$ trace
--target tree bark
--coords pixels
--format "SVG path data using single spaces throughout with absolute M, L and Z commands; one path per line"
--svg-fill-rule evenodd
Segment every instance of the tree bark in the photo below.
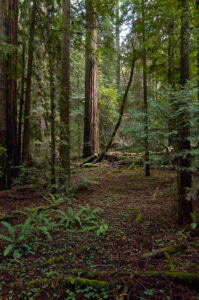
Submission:
M 119 89 L 120 87 L 120 16 L 119 12 L 120 12 L 119 0 L 118 0 L 116 6 L 116 37 L 116 88 Z
M 172 19 L 169 25 L 168 34 L 168 82 L 170 89 L 170 102 L 171 112 L 171 116 L 169 117 L 168 126 L 169 133 L 172 133 L 175 129 L 176 131 L 176 126 L 175 117 L 174 119 L 173 114 L 175 111 L 175 106 L 174 108 L 175 103 L 174 98 L 175 84 L 175 77 L 174 58 L 174 32 L 174 28 L 175 24 L 174 20 L 174 16 L 172 15 L 171 17 Z M 168 141 L 168 145 L 174 147 L 175 150 L 176 148 L 176 142 L 174 136 L 171 134 L 169 134 Z
M 13 179 L 17 176 L 16 168 L 13 167 L 17 165 L 17 103 L 17 48 L 18 22 L 18 1 L 14 0 L 8 1 L 7 14 L 7 24 L 6 29 L 7 41 L 13 48 L 8 56 L 6 60 L 6 112 L 7 118 L 6 122 L 7 122 L 6 138 L 7 142 L 6 141 L 7 157 L 7 182 L 9 186 Z
M 198 131 L 199 129 L 199 33 L 197 36 L 197 86 L 198 90 L 197 94 L 198 106 Z M 199 19 L 199 0 L 196 0 L 196 4 L 197 14 L 198 12 L 197 16 Z M 199 22 L 198 20 L 197 27 L 198 32 L 199 30 Z M 199 140 L 198 142 L 198 148 L 199 146 Z
M 84 142 L 83 157 L 87 158 L 93 155 L 97 155 L 99 152 L 99 115 L 98 92 L 98 70 L 97 57 L 96 55 L 97 47 L 98 32 L 97 23 L 96 0 L 86 0 L 85 4 L 86 8 L 86 34 L 85 67 L 85 107 L 84 130 Z
M 180 111 L 178 124 L 179 132 L 179 136 L 178 149 L 179 153 L 178 188 L 178 201 L 179 219 L 179 223 L 182 224 L 184 220 L 191 221 L 190 214 L 193 211 L 191 199 L 187 199 L 188 191 L 190 190 L 192 182 L 191 165 L 191 156 L 190 154 L 191 146 L 189 138 L 190 136 L 189 113 L 189 98 L 187 101 L 187 94 L 184 98 L 179 104 Z M 182 11 L 181 18 L 181 50 L 180 73 L 180 78 L 181 88 L 185 93 L 185 87 L 189 79 L 189 0 L 181 0 Z
M 69 185 L 70 179 L 70 0 L 63 0 L 63 23 L 62 46 L 62 60 L 61 67 L 62 65 L 61 84 L 61 89 L 60 110 L 60 157 L 61 167 L 63 171 L 60 177 L 60 184 Z
M 56 191 L 55 185 L 56 185 L 55 163 L 55 92 L 54 71 L 54 55 L 53 46 L 52 25 L 52 19 L 54 15 L 54 0 L 52 4 L 51 5 L 50 0 L 48 0 L 47 3 L 47 8 L 48 28 L 48 49 L 49 63 L 50 83 L 50 97 L 51 115 L 50 119 L 51 129 L 51 192 L 53 195 Z
M 25 60 L 26 51 L 26 23 L 27 5 L 27 0 L 24 0 L 23 13 L 23 22 L 22 41 L 22 55 L 21 53 L 22 60 L 22 64 L 21 62 L 22 68 L 21 81 L 20 100 L 19 112 L 18 129 L 18 160 L 20 163 L 21 159 L 21 154 L 22 140 L 21 142 L 22 136 L 22 120 L 23 116 L 24 100 L 24 96 L 25 80 L 26 58 Z
M 24 115 L 24 128 L 23 139 L 22 160 L 24 162 L 31 162 L 30 145 L 30 123 L 31 103 L 31 93 L 32 73 L 33 58 L 34 46 L 35 26 L 36 12 L 37 5 L 37 1 L 35 0 L 33 3 L 31 15 L 30 30 L 29 44 L 28 57 L 27 77 L 26 88 L 25 102 Z
M 142 38 L 143 44 L 143 88 L 144 108 L 144 124 L 145 144 L 145 174 L 146 176 L 150 176 L 150 168 L 149 161 L 150 163 L 149 152 L 149 131 L 148 112 L 148 98 L 147 79 L 147 56 L 145 43 L 146 43 L 145 23 L 145 2 L 146 1 L 142 0 L 142 13 L 143 31 L 142 35 L 143 34 Z
M 6 148 L 6 76 L 5 59 L 3 53 L 1 53 L 0 56 L 0 117 L 0 168 L 0 190 L 4 189 L 6 185 L 6 156 L 5 152 Z M 5 33 L 6 35 L 5 28 L 5 15 L 4 11 L 3 0 L 0 0 L 0 43 L 3 39 L 4 42 Z

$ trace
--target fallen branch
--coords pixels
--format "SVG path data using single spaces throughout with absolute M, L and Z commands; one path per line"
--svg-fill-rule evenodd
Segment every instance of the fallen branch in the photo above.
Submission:
M 181 252 L 182 252 L 186 249 L 185 245 L 173 245 L 169 246 L 155 250 L 151 252 L 145 253 L 143 256 L 143 257 L 148 258 L 148 257 L 153 258 L 160 258 L 165 257 L 165 252 L 169 254 L 169 255 L 174 254 Z
M 132 63 L 130 76 L 128 84 L 126 88 L 126 90 L 123 97 L 122 104 L 120 110 L 120 115 L 117 123 L 114 130 L 111 138 L 104 152 L 101 153 L 101 154 L 97 160 L 97 162 L 101 162 L 104 158 L 105 155 L 112 146 L 117 135 L 119 127 L 120 127 L 123 117 L 126 104 L 129 91 L 132 83 L 134 71 L 135 63 L 136 59 L 133 57 Z

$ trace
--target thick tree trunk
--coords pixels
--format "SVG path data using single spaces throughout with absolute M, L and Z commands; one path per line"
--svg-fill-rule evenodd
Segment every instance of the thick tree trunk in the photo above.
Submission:
M 13 46 L 13 49 L 9 55 L 6 61 L 6 100 L 7 128 L 6 132 L 7 138 L 7 147 L 6 145 L 7 151 L 7 180 L 9 185 L 16 176 L 16 168 L 13 167 L 17 165 L 17 103 L 17 48 L 16 50 L 17 45 L 18 23 L 18 1 L 14 0 L 10 0 L 8 3 L 7 22 L 6 31 L 7 29 L 7 40 L 9 44 Z
M 119 89 L 120 87 L 120 16 L 119 12 L 120 12 L 119 0 L 117 1 L 116 10 L 116 41 L 116 88 Z
M 4 189 L 6 185 L 6 156 L 4 150 L 6 150 L 6 75 L 5 60 L 2 52 L 0 55 L 0 190 Z M 0 43 L 5 36 L 5 16 L 4 11 L 3 2 L 4 1 L 0 0 Z
M 97 26 L 97 22 L 96 1 L 86 0 L 86 49 L 85 56 L 86 54 L 85 65 L 85 108 L 84 131 L 84 142 L 83 157 L 86 158 L 99 153 L 99 120 L 98 87 L 98 67 L 96 54 L 97 48 L 98 30 Z
M 189 111 L 189 100 L 187 100 L 187 94 L 183 100 L 184 101 L 179 103 L 179 108 L 182 108 L 180 112 L 178 125 L 179 131 L 179 140 L 178 145 L 179 155 L 178 191 L 178 195 L 179 223 L 182 224 L 184 220 L 190 220 L 190 214 L 192 211 L 192 203 L 191 199 L 187 199 L 188 192 L 191 187 L 192 182 L 191 165 L 191 157 L 190 153 L 191 147 L 189 138 L 190 136 Z M 185 87 L 189 79 L 189 0 L 181 0 L 182 11 L 181 20 L 181 49 L 180 76 L 180 80 L 182 91 L 185 91 Z
M 50 6 L 50 1 L 48 0 L 47 5 L 48 28 L 48 49 L 49 61 L 50 81 L 50 94 L 51 114 L 51 164 L 51 193 L 55 193 L 56 191 L 55 186 L 56 182 L 55 167 L 55 93 L 54 72 L 54 55 L 53 46 L 52 25 L 52 20 L 54 13 L 54 4 L 53 2 Z
M 27 77 L 26 88 L 25 102 L 24 115 L 24 128 L 23 139 L 22 160 L 24 162 L 30 162 L 31 160 L 30 147 L 30 123 L 31 103 L 31 93 L 32 73 L 33 58 L 34 46 L 35 26 L 36 12 L 37 5 L 37 1 L 35 0 L 33 3 L 31 15 L 30 30 L 29 44 L 28 57 Z
M 145 2 L 146 1 L 142 0 L 142 12 L 143 32 L 143 37 L 142 35 L 143 41 L 143 87 L 144 107 L 144 124 L 145 144 L 145 174 L 146 176 L 150 176 L 150 169 L 149 160 L 150 162 L 149 153 L 149 131 L 148 112 L 148 100 L 147 81 L 147 70 L 146 72 L 147 66 L 147 56 L 145 44 L 146 40 L 145 27 L 145 19 L 144 21 L 145 15 Z
M 60 184 L 69 185 L 70 179 L 70 0 L 64 0 L 63 5 L 63 24 L 62 45 L 62 61 L 61 88 L 60 111 L 60 157 L 61 167 L 63 171 L 60 177 Z
M 21 142 L 22 136 L 22 120 L 23 116 L 24 100 L 24 96 L 25 80 L 25 76 L 26 62 L 25 58 L 26 52 L 26 23 L 27 5 L 27 0 L 24 0 L 23 15 L 23 22 L 22 41 L 22 55 L 21 53 L 22 61 L 21 65 L 22 67 L 21 81 L 20 100 L 19 112 L 18 129 L 18 160 L 20 163 L 21 159 L 21 154 L 22 140 Z
M 1 16 L 1 24 L 0 28 L 1 32 L 1 38 L 5 38 L 6 42 L 13 47 L 9 53 L 6 59 L 2 56 L 1 59 L 1 67 L 0 74 L 1 78 L 0 113 L 1 111 L 0 132 L 0 143 L 2 147 L 6 150 L 6 157 L 5 152 L 1 155 L 2 175 L 1 183 L 2 187 L 10 185 L 13 179 L 16 175 L 16 168 L 13 167 L 17 165 L 17 49 L 18 17 L 18 1 L 10 0 L 6 3 L 3 1 L 0 2 Z
M 199 33 L 198 33 L 197 38 L 197 85 L 198 91 L 197 95 L 198 105 L 198 132 L 199 130 Z M 196 0 L 196 4 L 197 14 L 198 12 L 197 17 L 199 20 L 199 0 Z M 199 21 L 198 19 L 197 28 L 198 32 L 199 32 Z M 199 139 L 198 141 L 198 148 L 199 146 Z

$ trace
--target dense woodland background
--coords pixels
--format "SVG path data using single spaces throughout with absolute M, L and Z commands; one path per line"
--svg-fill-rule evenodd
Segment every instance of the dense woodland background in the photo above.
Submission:
M 163 150 L 174 153 L 169 162 L 177 168 L 178 178 L 179 210 L 179 222 L 183 223 L 183 218 L 189 219 L 192 212 L 192 172 L 197 171 L 198 162 L 199 94 L 199 24 L 198 20 L 199 6 L 198 1 L 163 1 L 126 1 L 62 1 L 13 1 L 1 1 L 0 30 L 1 42 L 0 81 L 1 79 L 0 101 L 1 189 L 9 187 L 18 180 L 23 169 L 35 167 L 51 181 L 51 189 L 53 193 L 58 189 L 69 186 L 70 176 L 70 160 L 82 157 L 101 161 L 111 147 L 124 152 L 138 153 L 143 152 L 146 176 L 150 176 L 150 167 L 160 167 L 155 154 Z

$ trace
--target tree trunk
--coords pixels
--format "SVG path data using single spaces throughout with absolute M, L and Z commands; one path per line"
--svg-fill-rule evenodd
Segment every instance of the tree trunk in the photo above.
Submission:
M 147 63 L 146 65 L 147 57 L 146 48 L 145 44 L 146 40 L 145 27 L 145 4 L 144 0 L 142 0 L 142 12 L 143 32 L 143 37 L 142 35 L 143 41 L 143 87 L 144 107 L 144 124 L 145 144 L 145 174 L 146 176 L 150 176 L 150 169 L 149 160 L 150 162 L 149 155 L 149 140 L 148 142 L 149 134 L 148 115 L 148 101 L 147 82 Z
M 199 34 L 197 34 L 197 85 L 198 91 L 197 95 L 198 105 L 198 131 L 199 129 Z M 199 0 L 196 0 L 197 17 L 198 19 L 199 17 Z M 199 31 L 199 22 L 198 20 L 197 27 L 198 33 Z M 199 146 L 199 140 L 198 142 L 198 148 Z
M 22 140 L 21 142 L 22 134 L 22 120 L 23 116 L 24 100 L 24 96 L 25 78 L 26 60 L 25 61 L 26 49 L 26 23 L 27 5 L 27 0 L 24 0 L 23 15 L 23 22 L 22 41 L 22 55 L 21 53 L 22 61 L 21 65 L 22 69 L 21 80 L 20 100 L 19 114 L 18 127 L 18 160 L 20 163 L 21 159 L 21 154 Z
M 85 108 L 84 131 L 84 142 L 83 157 L 87 158 L 93 155 L 97 155 L 99 152 L 99 115 L 98 92 L 98 67 L 96 54 L 97 48 L 98 30 L 97 26 L 97 22 L 96 1 L 86 0 L 86 32 L 85 69 Z
M 168 82 L 170 89 L 170 99 L 171 113 L 171 117 L 170 115 L 169 120 L 168 127 L 169 133 L 172 133 L 175 129 L 176 131 L 176 124 L 175 120 L 173 116 L 175 109 L 174 105 L 175 105 L 174 97 L 175 85 L 175 77 L 174 58 L 174 25 L 175 27 L 174 20 L 174 16 L 171 16 L 172 19 L 170 25 L 169 23 L 168 38 Z M 173 146 L 175 150 L 176 148 L 176 144 L 174 136 L 171 134 L 169 134 L 168 141 L 168 145 L 171 146 Z
M 60 177 L 60 184 L 69 185 L 70 179 L 70 0 L 63 0 L 63 23 L 62 46 L 62 61 L 61 88 L 60 111 L 60 157 L 61 167 L 63 171 Z
M 120 13 L 119 4 L 119 0 L 118 0 L 116 6 L 116 37 L 116 88 L 119 89 L 120 87 L 120 18 L 119 11 Z
M 7 183 L 10 185 L 12 181 L 16 176 L 16 168 L 13 167 L 17 165 L 17 103 L 17 51 L 16 46 L 17 48 L 18 23 L 18 1 L 14 0 L 10 0 L 8 3 L 7 22 L 7 27 L 6 25 L 7 33 L 7 40 L 9 44 L 13 46 L 13 48 L 6 61 L 6 106 L 7 106 L 6 110 L 7 120 L 6 119 L 7 125 L 7 141 L 6 145 L 7 151 Z
M 6 156 L 4 151 L 6 150 L 6 74 L 5 61 L 3 53 L 1 53 L 0 56 L 0 117 L 0 168 L 0 190 L 4 189 L 6 185 Z M 3 39 L 4 42 L 5 32 L 5 17 L 3 4 L 3 0 L 0 0 L 0 43 Z
M 34 46 L 35 26 L 36 12 L 37 5 L 37 1 L 35 0 L 33 3 L 31 15 L 30 30 L 29 44 L 28 57 L 27 77 L 26 88 L 25 102 L 24 115 L 24 127 L 23 142 L 22 157 L 22 161 L 25 162 L 31 162 L 30 145 L 30 123 L 31 103 L 31 93 L 32 73 L 33 58 Z
M 191 157 L 190 153 L 191 147 L 189 138 L 190 136 L 189 111 L 189 98 L 187 101 L 187 94 L 184 98 L 179 104 L 179 108 L 180 110 L 178 126 L 179 130 L 179 140 L 178 144 L 179 158 L 179 163 L 178 178 L 179 182 L 178 187 L 178 195 L 179 223 L 182 224 L 184 220 L 190 220 L 190 214 L 192 211 L 192 201 L 187 199 L 188 192 L 191 187 L 192 181 L 192 175 L 190 170 L 191 166 Z M 180 78 L 181 88 L 185 93 L 185 87 L 189 78 L 189 15 L 189 0 L 181 0 L 182 11 L 181 20 L 181 50 L 180 73 Z
M 48 47 L 49 63 L 50 83 L 50 96 L 51 116 L 51 123 L 50 121 L 51 127 L 51 192 L 53 195 L 56 191 L 55 185 L 56 185 L 55 163 L 55 92 L 54 71 L 54 55 L 53 46 L 52 25 L 52 21 L 54 14 L 54 0 L 52 4 L 51 5 L 50 0 L 48 0 L 47 5 L 48 28 Z
M 11 0 L 6 3 L 3 1 L 0 2 L 1 9 L 0 16 L 0 22 L 1 38 L 5 38 L 5 40 L 9 45 L 13 47 L 9 53 L 6 59 L 2 56 L 1 59 L 0 77 L 1 82 L 0 103 L 1 120 L 0 123 L 0 143 L 2 147 L 6 150 L 6 154 L 1 150 L 1 166 L 2 170 L 1 187 L 5 187 L 11 184 L 12 180 L 16 177 L 16 168 L 13 167 L 17 165 L 17 49 L 18 17 L 18 1 Z
M 82 145 L 81 138 L 81 121 L 80 116 L 78 116 L 77 125 L 77 148 L 78 158 L 82 157 L 81 156 L 81 143 Z M 77 90 L 78 94 L 77 105 L 78 113 L 80 110 L 80 102 L 81 98 L 80 93 L 80 77 L 78 74 L 77 85 Z

